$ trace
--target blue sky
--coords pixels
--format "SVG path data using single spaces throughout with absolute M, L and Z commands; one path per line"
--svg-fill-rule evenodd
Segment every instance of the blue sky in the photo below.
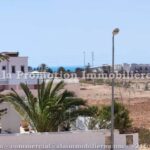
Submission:
M 120 27 L 120 33 L 116 37 L 116 52 L 115 50 L 116 63 L 150 63 L 150 0 L 82 0 L 0 0 L 0 51 L 19 51 L 21 55 L 29 56 L 29 65 L 37 66 L 41 63 L 45 63 L 51 66 L 60 66 L 83 65 L 83 51 L 86 51 L 86 63 L 91 62 L 91 51 L 94 51 L 95 55 L 95 59 L 94 64 L 96 65 L 111 63 L 111 34 L 114 27 Z

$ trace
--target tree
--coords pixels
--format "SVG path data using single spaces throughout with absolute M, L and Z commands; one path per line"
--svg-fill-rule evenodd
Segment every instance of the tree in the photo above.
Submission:
M 8 56 L 2 53 L 0 53 L 0 62 L 6 60 L 8 60 Z M 1 116 L 5 114 L 6 114 L 7 110 L 6 108 L 4 109 L 0 109 L 0 118 L 1 120 Z M 0 105 L 3 101 L 2 98 L 1 100 L 0 98 Z
M 38 70 L 41 72 L 47 72 L 48 68 L 49 67 L 45 64 L 43 63 L 39 65 Z
M 99 121 L 98 122 L 99 112 L 99 107 L 95 106 L 91 106 L 88 108 L 88 112 L 90 112 L 89 116 L 91 116 L 89 119 L 88 125 L 87 125 L 89 130 L 94 130 L 99 128 L 95 127 L 97 126 Z
M 0 62 L 6 60 L 8 60 L 8 56 L 3 53 L 0 53 Z
M 79 68 L 79 67 L 75 69 L 75 73 L 77 74 L 77 77 L 82 77 L 83 72 L 82 74 L 83 70 L 83 68 Z
M 59 67 L 57 72 L 60 74 L 60 73 L 64 74 L 66 72 L 65 68 L 61 66 L 62 67 Z
M 129 117 L 129 111 L 125 108 L 123 104 L 117 103 L 115 101 L 115 105 L 114 118 L 115 116 L 114 125 L 115 129 L 119 129 L 120 132 L 124 132 L 124 131 L 132 126 L 132 122 L 130 118 Z M 102 106 L 104 107 L 100 110 L 99 115 L 100 113 L 99 117 L 99 121 L 100 125 L 99 123 L 100 128 L 109 128 L 111 125 L 111 106 Z
M 28 71 L 31 72 L 34 70 L 31 66 L 28 66 Z
M 0 109 L 0 118 L 1 120 L 1 116 L 7 113 L 7 109 L 5 107 L 4 109 Z M 4 100 L 0 100 L 0 105 L 3 101 Z
M 38 83 L 37 96 L 34 96 L 32 92 L 26 84 L 22 83 L 20 84 L 21 88 L 25 94 L 26 96 L 27 97 L 22 97 L 13 89 L 12 88 L 12 92 L 7 95 L 3 96 L 5 100 L 6 100 L 12 103 L 15 107 L 17 111 L 25 117 L 26 117 L 29 122 L 33 128 L 37 130 L 39 132 L 43 132 L 58 131 L 58 129 L 63 130 L 68 130 L 69 128 L 70 123 L 76 120 L 76 118 L 80 115 L 86 115 L 87 113 L 87 109 L 86 102 L 83 100 L 74 96 L 74 94 L 66 90 L 64 90 L 64 84 L 62 81 L 54 85 L 53 80 L 46 84 L 43 80 L 42 84 Z
M 114 117 L 115 115 L 114 125 L 115 129 L 117 129 L 121 132 L 123 133 L 124 132 L 129 128 L 132 127 L 132 121 L 129 117 L 129 113 L 128 111 L 123 104 L 117 103 L 115 103 L 115 108 Z M 105 128 L 103 129 L 110 128 L 111 126 L 111 106 L 104 106 L 101 108 L 94 109 L 95 114 L 94 115 L 92 119 L 90 120 L 90 124 L 92 124 L 92 128 L 96 127 L 95 126 L 93 126 L 98 124 L 100 129 Z
M 89 62 L 88 64 L 85 68 L 85 72 L 87 73 L 91 73 L 92 72 L 91 67 Z
M 47 67 L 47 72 L 52 73 L 53 73 L 53 70 L 49 67 L 48 69 Z

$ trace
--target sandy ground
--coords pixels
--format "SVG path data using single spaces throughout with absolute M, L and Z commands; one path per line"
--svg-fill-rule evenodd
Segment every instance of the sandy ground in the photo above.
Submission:
M 115 87 L 115 99 L 120 102 L 126 105 L 130 113 L 130 116 L 133 120 L 133 125 L 136 127 L 144 127 L 150 129 L 150 91 L 139 90 L 131 88 L 127 88 L 127 89 L 120 87 Z M 86 84 L 80 83 L 80 85 L 74 84 L 69 84 L 65 87 L 69 90 L 73 91 L 79 97 L 84 99 L 88 101 L 89 105 L 101 105 L 110 104 L 111 102 L 111 86 L 105 85 L 96 85 Z
M 136 127 L 144 127 L 148 129 L 150 129 L 150 90 L 148 91 L 147 91 L 140 89 L 132 88 L 134 87 L 129 88 L 115 87 L 115 99 L 120 102 L 124 104 L 128 109 L 130 113 L 130 116 L 133 120 L 133 125 Z M 91 105 L 106 105 L 111 104 L 111 86 L 105 85 L 97 85 L 78 83 L 66 84 L 66 89 L 70 90 L 68 91 L 73 91 L 77 96 L 86 100 L 87 100 L 88 104 Z M 32 90 L 32 92 L 36 95 L 37 95 L 37 91 L 36 90 Z M 20 90 L 17 91 L 17 92 L 22 94 L 24 93 Z M 11 91 L 4 91 L 3 94 L 10 92 Z

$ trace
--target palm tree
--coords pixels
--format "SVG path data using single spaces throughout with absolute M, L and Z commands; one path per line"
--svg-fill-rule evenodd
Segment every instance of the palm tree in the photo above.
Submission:
M 8 60 L 8 56 L 6 55 L 4 54 L 6 53 L 0 53 L 0 62 L 6 60 Z
M 43 64 L 40 64 L 38 68 L 40 72 L 46 72 L 48 70 L 48 66 L 46 64 L 42 63 Z
M 21 88 L 25 94 L 27 96 L 25 97 L 21 97 L 13 88 L 11 93 L 7 95 L 4 96 L 4 98 L 13 104 L 18 112 L 20 112 L 24 117 L 26 116 L 28 121 L 30 122 L 31 126 L 39 132 L 43 132 L 58 131 L 59 129 L 68 130 L 70 126 L 70 123 L 76 120 L 76 118 L 80 115 L 84 115 L 88 114 L 88 108 L 85 101 L 79 98 L 76 98 L 73 93 L 66 90 L 64 90 L 64 84 L 62 81 L 54 85 L 53 79 L 46 84 L 44 80 L 41 84 L 38 82 L 37 96 L 34 96 L 34 95 L 27 85 L 23 83 L 20 84 Z
M 0 62 L 6 60 L 8 60 L 8 56 L 3 53 L 0 53 Z M 6 114 L 7 109 L 0 109 L 0 118 L 1 120 L 1 116 L 5 114 Z M 0 104 L 4 101 L 0 99 Z
M 4 109 L 0 109 L 0 118 L 1 120 L 1 116 L 5 114 L 6 114 L 7 110 L 5 107 Z M 4 100 L 0 100 L 0 105 L 3 101 Z
M 66 72 L 65 68 L 61 66 L 61 68 L 60 66 L 57 71 L 60 75 L 60 73 L 64 74 Z

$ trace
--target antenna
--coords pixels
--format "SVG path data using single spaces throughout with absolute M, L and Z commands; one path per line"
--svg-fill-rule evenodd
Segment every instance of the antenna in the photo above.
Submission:
M 92 50 L 91 54 L 92 60 L 92 64 L 91 62 L 93 68 L 94 66 L 94 52 Z

